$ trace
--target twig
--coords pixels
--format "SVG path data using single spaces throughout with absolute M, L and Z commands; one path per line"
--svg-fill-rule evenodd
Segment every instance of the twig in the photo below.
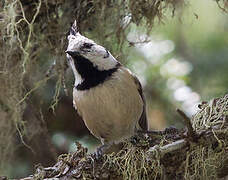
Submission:
M 165 131 L 163 130 L 139 130 L 136 132 L 143 134 L 147 134 L 160 135 L 164 135 L 165 133 Z
M 179 131 L 178 130 L 176 127 L 171 126 L 169 127 L 168 127 L 163 130 L 139 130 L 136 132 L 144 134 L 158 135 L 162 135 L 171 134 Z
M 187 141 L 183 139 L 178 140 L 176 141 L 161 147 L 157 146 L 154 146 L 149 149 L 147 153 L 151 154 L 155 152 L 157 149 L 160 153 L 161 157 L 168 153 L 175 152 L 173 151 L 179 150 L 186 146 L 187 145 Z
M 195 139 L 196 141 L 196 134 L 192 126 L 190 118 L 186 117 L 188 116 L 182 111 L 183 110 L 177 109 L 177 111 L 181 117 L 183 117 L 184 122 L 187 127 L 188 132 L 187 133 L 188 137 L 192 137 L 194 141 Z
M 56 65 L 56 61 L 54 59 L 54 61 L 50 66 L 46 72 L 46 74 L 45 72 L 46 77 L 50 77 L 50 76 L 52 73 Z

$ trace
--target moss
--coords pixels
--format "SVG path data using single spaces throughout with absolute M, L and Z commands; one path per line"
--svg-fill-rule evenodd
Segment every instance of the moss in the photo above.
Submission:
M 221 98 L 212 99 L 212 100 L 208 102 L 204 102 L 204 103 L 200 105 L 201 110 L 196 114 L 192 120 L 193 127 L 196 131 L 197 132 L 211 128 L 212 126 L 216 126 L 218 128 L 223 128 L 225 124 L 225 120 L 224 118 L 228 110 L 227 105 L 228 107 L 228 97 L 227 95 Z

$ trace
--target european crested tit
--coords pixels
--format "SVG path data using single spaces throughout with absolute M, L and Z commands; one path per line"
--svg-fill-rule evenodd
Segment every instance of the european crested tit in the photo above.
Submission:
M 146 116 L 146 107 L 141 85 L 138 79 L 126 68 L 122 65 L 112 56 L 110 52 L 103 47 L 97 44 L 93 41 L 81 35 L 78 31 L 76 21 L 75 22 L 70 29 L 70 33 L 68 36 L 68 46 L 66 52 L 67 58 L 75 76 L 75 85 L 73 91 L 73 103 L 79 114 L 92 134 L 101 140 L 102 144 L 109 144 L 118 143 L 134 135 L 139 130 L 148 130 L 148 124 Z

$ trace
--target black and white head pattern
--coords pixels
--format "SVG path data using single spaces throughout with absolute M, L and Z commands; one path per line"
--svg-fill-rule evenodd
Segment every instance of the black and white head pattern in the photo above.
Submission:
M 110 52 L 106 50 L 103 46 L 97 44 L 93 41 L 83 36 L 79 33 L 75 22 L 73 26 L 71 27 L 70 32 L 68 36 L 68 46 L 66 52 L 67 57 L 74 73 L 75 77 L 75 85 L 78 90 L 84 90 L 89 89 L 98 85 L 105 81 L 109 77 L 117 70 L 120 65 L 120 63 L 112 56 Z

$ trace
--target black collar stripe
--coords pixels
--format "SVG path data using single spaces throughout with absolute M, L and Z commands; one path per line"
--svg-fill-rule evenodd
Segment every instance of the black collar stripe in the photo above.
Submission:
M 91 88 L 95 87 L 102 83 L 109 78 L 115 72 L 116 72 L 121 64 L 119 62 L 114 68 L 107 70 L 99 70 L 96 65 L 95 67 L 92 62 L 82 56 L 78 55 L 76 55 L 73 57 L 76 69 L 81 76 L 83 80 L 83 82 L 79 84 L 75 87 L 78 90 L 87 90 Z

